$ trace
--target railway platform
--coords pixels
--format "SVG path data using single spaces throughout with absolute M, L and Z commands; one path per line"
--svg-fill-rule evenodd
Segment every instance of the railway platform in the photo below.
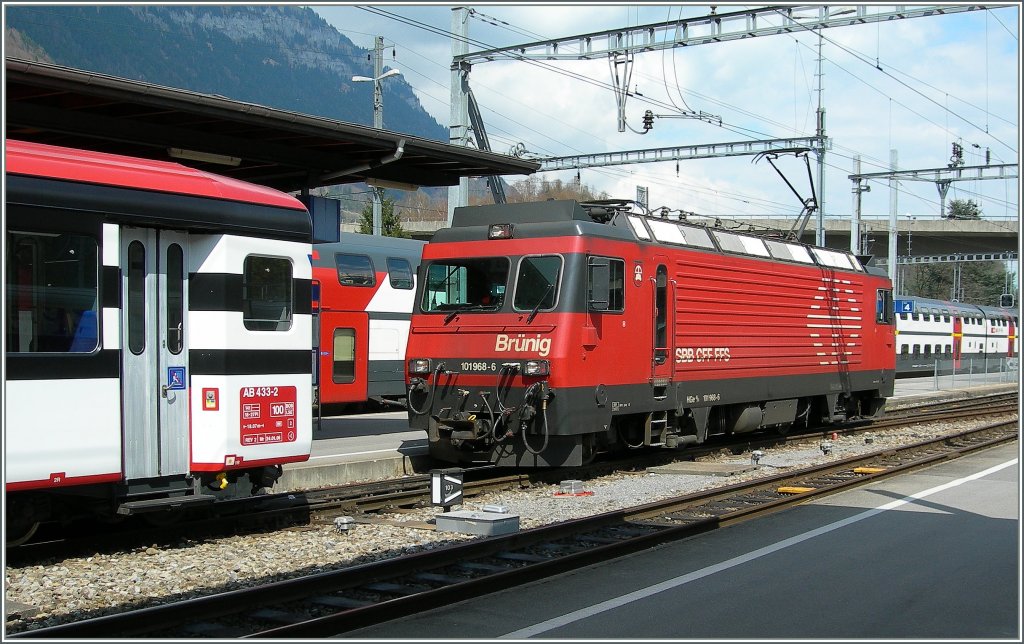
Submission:
M 427 454 L 427 442 L 425 431 L 409 429 L 406 411 L 324 417 L 320 432 L 315 434 L 311 457 L 307 462 L 285 465 L 283 476 L 274 490 L 280 492 L 315 488 L 426 473 L 435 466 Z M 931 400 L 967 398 L 981 394 L 1019 391 L 1018 374 L 994 373 L 955 376 L 906 378 L 897 380 L 893 396 L 886 406 L 893 409 Z

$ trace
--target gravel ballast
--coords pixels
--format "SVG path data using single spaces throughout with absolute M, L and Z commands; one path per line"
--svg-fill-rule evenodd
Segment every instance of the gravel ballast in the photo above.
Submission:
M 400 522 L 419 525 L 432 521 L 442 508 L 431 508 L 385 516 L 394 523 L 359 523 L 344 532 L 330 523 L 198 542 L 189 541 L 154 545 L 132 551 L 67 559 L 46 564 L 5 568 L 5 601 L 31 607 L 32 617 L 18 618 L 8 605 L 7 634 L 191 597 L 196 597 L 397 556 L 477 537 L 393 524 Z M 765 450 L 755 471 L 727 477 L 685 474 L 620 473 L 583 482 L 587 495 L 557 496 L 558 484 L 475 496 L 456 509 L 482 511 L 485 505 L 498 505 L 519 516 L 522 529 L 633 506 L 811 465 L 950 434 L 993 422 L 994 418 L 980 421 L 937 422 L 908 429 L 844 436 L 833 439 L 831 452 L 825 455 L 817 441 Z M 749 454 L 703 457 L 700 462 L 752 463 Z

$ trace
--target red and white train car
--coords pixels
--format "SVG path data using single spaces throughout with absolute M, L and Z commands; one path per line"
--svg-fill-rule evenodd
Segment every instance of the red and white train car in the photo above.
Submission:
M 28 538 L 40 522 L 89 514 L 112 515 L 159 510 L 251 493 L 276 482 L 284 463 L 308 460 L 312 435 L 311 221 L 304 205 L 287 194 L 174 164 L 9 140 L 5 149 L 6 268 L 5 301 L 6 377 L 4 395 L 6 523 L 8 543 Z
M 480 461 L 517 466 L 579 465 L 599 452 L 646 445 L 678 446 L 703 442 L 709 435 L 745 432 L 878 414 L 893 391 L 895 354 L 891 283 L 879 270 L 864 267 L 849 253 L 634 214 L 619 204 L 551 201 L 536 203 L 457 208 L 451 228 L 439 230 L 424 249 L 407 353 L 410 424 L 427 431 L 431 455 L 451 463 Z
M 1017 358 L 1019 315 L 1017 310 L 915 297 L 899 297 L 897 301 L 897 372 L 900 377 L 924 374 L 945 373 L 965 371 L 980 372 L 1006 369 L 1012 359 Z
M 318 401 L 323 405 L 363 403 L 369 400 L 404 405 L 405 388 L 404 359 L 416 283 L 416 274 L 425 241 L 342 232 L 339 242 L 315 245 L 313 253 L 313 276 L 319 287 L 319 344 L 320 348 Z

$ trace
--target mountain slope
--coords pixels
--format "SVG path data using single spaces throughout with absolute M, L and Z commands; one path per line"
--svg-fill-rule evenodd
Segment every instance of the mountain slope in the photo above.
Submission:
M 372 125 L 372 83 L 352 83 L 352 75 L 373 76 L 368 50 L 359 48 L 310 9 L 296 6 L 84 5 L 50 6 L 5 6 L 5 55 L 30 58 L 114 76 L 227 97 L 271 107 L 367 125 Z M 440 141 L 448 141 L 448 130 L 428 115 L 406 81 L 399 76 L 383 83 L 384 128 Z

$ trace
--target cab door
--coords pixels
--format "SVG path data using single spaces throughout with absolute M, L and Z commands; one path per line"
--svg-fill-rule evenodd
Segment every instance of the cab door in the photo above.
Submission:
M 672 357 L 674 353 L 674 301 L 673 286 L 668 276 L 667 263 L 667 258 L 658 256 L 656 260 L 655 274 L 652 279 L 653 285 L 653 317 L 652 380 L 666 380 L 671 377 L 672 369 Z
M 122 283 L 123 451 L 125 477 L 129 480 L 182 475 L 189 470 L 187 313 L 188 305 L 187 233 L 137 228 L 122 228 L 120 248 Z

